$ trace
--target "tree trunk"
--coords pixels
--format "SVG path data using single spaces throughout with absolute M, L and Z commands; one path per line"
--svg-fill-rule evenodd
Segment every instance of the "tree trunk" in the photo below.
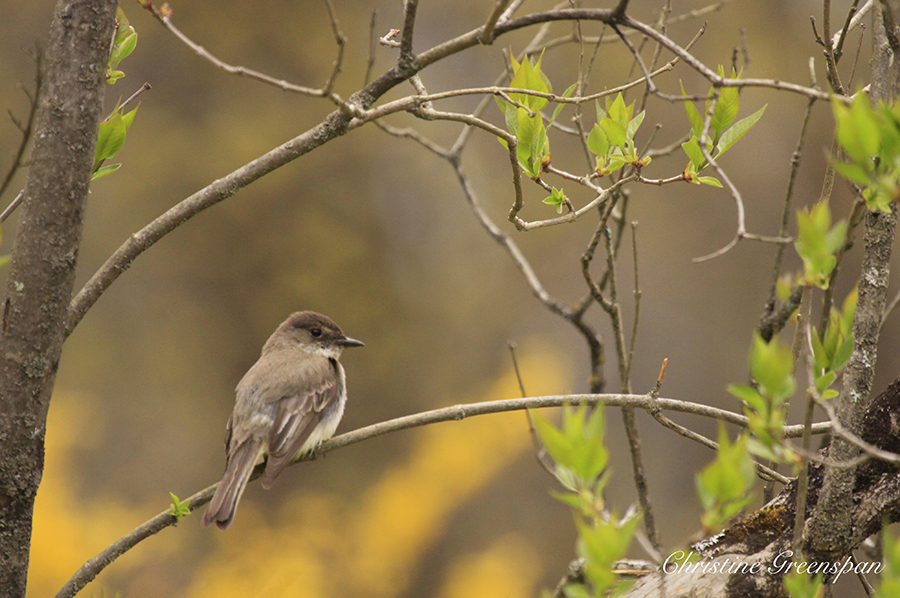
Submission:
M 848 512 L 850 532 L 841 541 L 843 553 L 825 556 L 809 554 L 798 557 L 792 547 L 796 505 L 796 480 L 770 502 L 720 534 L 685 549 L 684 554 L 693 551 L 700 561 L 682 566 L 674 561 L 681 556 L 676 552 L 663 569 L 638 581 L 624 596 L 628 598 L 745 598 L 789 598 L 783 584 L 784 575 L 799 565 L 813 573 L 821 572 L 829 579 L 853 574 L 853 569 L 871 573 L 877 562 L 863 559 L 857 562 L 847 560 L 850 552 L 885 525 L 900 520 L 900 478 L 894 465 L 877 459 L 870 459 L 854 470 L 851 500 L 853 506 Z M 860 426 L 862 439 L 891 453 L 900 451 L 900 438 L 896 422 L 900 421 L 900 378 L 873 400 Z M 821 495 L 825 474 L 823 466 L 811 463 L 807 515 L 816 509 Z
M 115 21 L 116 0 L 58 0 L 44 62 L 42 90 L 38 99 L 38 120 L 33 153 L 13 249 L 0 335 L 0 538 L 0 595 L 11 598 L 25 596 L 34 499 L 41 479 L 46 418 L 65 333 L 67 310 L 71 297 L 102 104 L 106 70 Z

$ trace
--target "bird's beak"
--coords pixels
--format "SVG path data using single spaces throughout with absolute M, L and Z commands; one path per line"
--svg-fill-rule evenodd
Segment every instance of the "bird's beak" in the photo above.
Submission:
M 340 345 L 344 347 L 360 347 L 365 346 L 363 342 L 349 337 L 346 337 L 335 341 Z

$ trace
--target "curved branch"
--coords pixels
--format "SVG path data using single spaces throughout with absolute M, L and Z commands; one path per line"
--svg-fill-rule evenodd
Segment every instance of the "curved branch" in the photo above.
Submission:
M 392 68 L 357 92 L 315 127 L 267 153 L 185 199 L 132 236 L 109 258 L 71 302 L 66 333 L 70 334 L 98 298 L 138 256 L 178 226 L 209 207 L 233 195 L 239 190 L 271 171 L 290 162 L 347 131 L 351 118 L 362 114 L 387 91 L 437 61 L 477 45 L 484 27 L 480 27 L 427 50 Z M 536 24 L 566 20 L 591 20 L 633 28 L 657 41 L 706 77 L 716 86 L 763 86 L 786 90 L 812 97 L 828 98 L 821 91 L 772 80 L 728 79 L 720 77 L 683 48 L 651 27 L 613 10 L 597 9 L 562 9 L 538 13 L 510 20 L 501 20 L 495 26 L 494 37 Z M 527 224 L 524 228 L 536 228 L 557 223 L 552 220 Z M 518 221 L 517 226 L 526 224 Z
M 292 464 L 354 444 L 393 432 L 442 422 L 457 421 L 474 416 L 529 409 L 556 407 L 571 404 L 602 405 L 638 408 L 652 413 L 664 410 L 691 414 L 716 419 L 743 427 L 748 425 L 747 418 L 733 412 L 683 400 L 654 397 L 649 393 L 645 395 L 623 394 L 592 394 L 558 395 L 500 400 L 456 405 L 401 417 L 364 427 L 338 436 L 324 442 L 314 455 L 300 459 Z M 132 530 L 82 566 L 57 594 L 55 598 L 72 598 L 107 566 L 143 540 L 178 522 L 178 518 L 164 511 Z M 214 484 L 185 499 L 191 512 L 208 503 L 218 484 Z M 784 426 L 784 438 L 802 435 L 803 425 Z M 830 430 L 830 423 L 812 425 L 812 433 L 821 434 Z M 263 471 L 260 466 L 251 479 L 255 479 Z

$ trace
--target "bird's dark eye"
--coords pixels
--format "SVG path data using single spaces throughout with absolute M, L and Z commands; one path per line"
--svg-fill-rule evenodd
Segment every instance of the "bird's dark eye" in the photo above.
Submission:
M 317 328 L 311 328 L 310 333 L 313 337 L 317 338 L 321 336 L 323 334 L 322 333 L 321 329 Z

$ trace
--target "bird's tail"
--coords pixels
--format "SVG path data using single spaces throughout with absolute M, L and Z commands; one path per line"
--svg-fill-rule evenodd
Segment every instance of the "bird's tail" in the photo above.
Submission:
M 239 502 L 259 456 L 260 448 L 257 443 L 250 440 L 238 447 L 228 460 L 224 474 L 203 517 L 203 524 L 207 526 L 214 521 L 218 528 L 224 531 L 231 525 Z

